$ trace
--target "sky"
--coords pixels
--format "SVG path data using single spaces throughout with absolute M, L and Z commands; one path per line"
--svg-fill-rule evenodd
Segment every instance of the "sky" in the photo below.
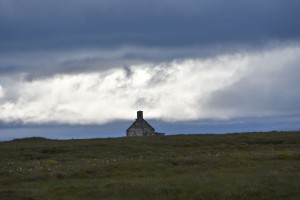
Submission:
M 110 137 L 125 137 L 126 130 L 136 118 L 136 111 L 143 110 L 144 116 L 156 130 L 168 134 L 219 133 L 284 130 L 300 130 L 300 28 L 300 1 L 292 0 L 152 0 L 25 0 L 0 0 L 0 140 L 37 136 L 58 139 Z

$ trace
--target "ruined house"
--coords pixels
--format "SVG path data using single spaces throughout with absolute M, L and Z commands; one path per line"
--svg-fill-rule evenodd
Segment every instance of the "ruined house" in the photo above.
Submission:
M 151 136 L 160 135 L 164 135 L 163 133 L 159 133 L 155 132 L 155 130 L 143 117 L 143 111 L 137 111 L 137 118 L 133 124 L 128 128 L 126 132 L 127 136 Z

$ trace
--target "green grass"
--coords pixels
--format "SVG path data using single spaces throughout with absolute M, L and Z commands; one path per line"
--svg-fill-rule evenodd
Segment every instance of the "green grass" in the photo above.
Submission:
M 81 199 L 135 199 L 139 200 L 148 199 L 234 199 L 300 199 L 300 132 L 271 132 L 269 133 L 253 133 L 214 135 L 187 135 L 148 137 L 140 137 L 105 139 L 73 140 L 49 140 L 41 138 L 31 138 L 4 142 L 0 142 L 0 199 L 68 199 L 72 200 Z

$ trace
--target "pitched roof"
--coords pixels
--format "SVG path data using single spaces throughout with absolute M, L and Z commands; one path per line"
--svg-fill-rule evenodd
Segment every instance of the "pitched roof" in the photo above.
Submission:
M 153 130 L 154 132 L 155 130 L 146 120 L 142 119 L 136 119 L 134 123 L 133 121 L 133 123 L 127 130 L 128 132 L 129 129 L 135 127 L 133 126 L 141 127 L 141 128 L 145 126 L 147 126 Z

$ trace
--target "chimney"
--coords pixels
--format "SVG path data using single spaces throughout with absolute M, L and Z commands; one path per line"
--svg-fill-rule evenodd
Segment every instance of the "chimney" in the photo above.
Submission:
M 143 118 L 143 111 L 137 111 L 137 119 L 140 120 L 138 119 L 142 120 Z

